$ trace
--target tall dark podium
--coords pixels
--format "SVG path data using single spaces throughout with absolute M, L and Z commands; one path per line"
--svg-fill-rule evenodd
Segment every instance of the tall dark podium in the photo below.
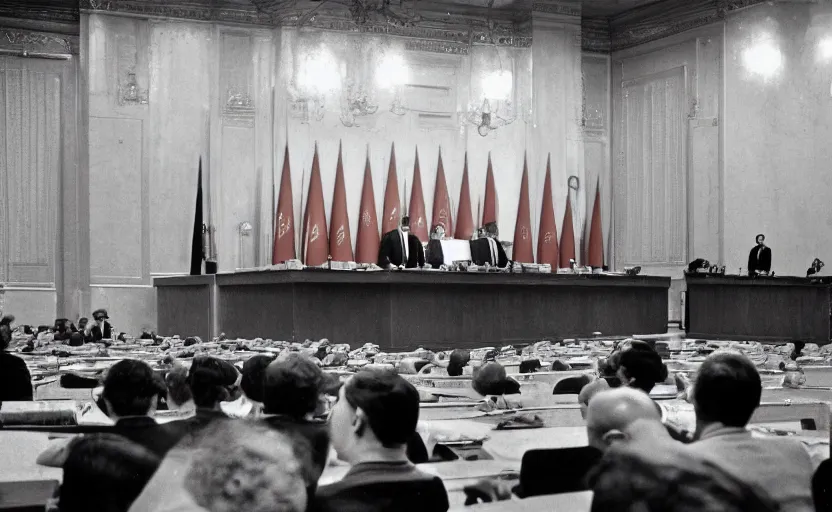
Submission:
M 801 341 L 826 345 L 830 340 L 830 314 L 832 283 L 829 278 L 720 276 L 704 274 L 686 274 L 687 287 L 685 308 L 686 330 L 689 337 L 719 339 L 756 340 L 766 342 L 780 342 Z

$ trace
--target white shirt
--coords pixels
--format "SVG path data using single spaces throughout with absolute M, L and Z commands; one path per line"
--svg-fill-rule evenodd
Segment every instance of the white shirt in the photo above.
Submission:
M 405 233 L 400 227 L 398 230 L 400 235 L 400 239 L 402 244 L 403 250 L 403 260 L 402 265 L 406 265 L 409 259 L 408 233 Z

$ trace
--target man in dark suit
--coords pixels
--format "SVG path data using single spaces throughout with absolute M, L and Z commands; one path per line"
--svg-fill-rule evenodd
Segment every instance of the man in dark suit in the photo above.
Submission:
M 509 262 L 504 249 L 498 239 L 498 231 L 496 222 L 490 222 L 485 225 L 483 229 L 483 236 L 470 242 L 470 248 L 473 262 L 478 266 L 482 266 L 487 263 L 491 266 L 496 266 L 501 268 L 505 268 Z
M 378 258 L 378 266 L 388 269 L 397 268 L 412 268 L 423 267 L 425 263 L 425 259 L 424 250 L 421 242 L 418 237 L 410 233 L 409 220 L 409 216 L 403 216 L 398 229 L 389 232 L 384 235 L 380 244 Z
M 444 263 L 444 253 L 441 242 L 444 237 L 445 233 L 444 227 L 441 225 L 436 225 L 431 232 L 431 238 L 428 243 L 426 253 L 426 261 L 432 268 L 439 269 Z
M 146 362 L 135 360 L 125 359 L 113 365 L 108 371 L 103 384 L 102 399 L 106 407 L 106 414 L 115 421 L 114 432 L 127 438 L 143 446 L 162 457 L 183 437 L 187 431 L 175 422 L 166 424 L 157 424 L 151 416 L 155 412 L 158 398 L 166 394 L 166 387 L 163 378 L 156 374 Z
M 748 263 L 748 275 L 753 276 L 760 274 L 768 274 L 771 269 L 771 250 L 764 244 L 765 236 L 762 234 L 758 234 L 756 238 L 757 245 L 750 251 Z
M 106 310 L 102 309 L 98 309 L 92 313 L 94 324 L 87 324 L 85 332 L 85 335 L 87 342 L 100 342 L 103 340 L 113 340 L 113 332 L 112 325 L 107 321 L 109 318 Z
M 413 512 L 419 511 L 444 512 L 449 508 L 447 493 L 441 478 L 421 471 L 407 459 L 407 445 L 416 432 L 419 415 L 419 394 L 413 385 L 395 373 L 378 370 L 362 370 L 351 377 L 340 389 L 338 402 L 333 406 L 329 421 L 332 443 L 339 458 L 351 464 L 351 468 L 339 482 L 318 487 L 316 510 L 324 512 L 384 512 L 388 511 Z

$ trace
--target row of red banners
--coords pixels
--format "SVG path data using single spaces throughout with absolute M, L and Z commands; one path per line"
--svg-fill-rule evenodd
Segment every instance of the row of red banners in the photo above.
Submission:
M 355 261 L 359 263 L 374 263 L 377 259 L 380 235 L 396 229 L 402 214 L 395 157 L 395 146 L 391 147 L 391 155 L 381 221 L 380 233 L 369 158 L 366 162 L 360 207 L 356 248 L 353 254 L 341 151 L 339 146 L 334 192 L 329 229 L 327 225 L 317 147 L 316 144 L 303 220 L 300 259 L 307 266 L 317 266 L 327 262 L 329 256 L 335 261 Z M 547 166 L 537 248 L 537 263 L 548 263 L 554 268 L 568 268 L 571 259 L 576 259 L 571 200 L 568 195 L 560 243 L 557 234 L 552 193 L 550 162 Z M 435 187 L 431 226 L 442 225 L 447 235 L 459 239 L 470 239 L 475 228 L 470 197 L 467 158 L 466 154 L 455 225 L 440 151 Z M 285 151 L 276 215 L 273 264 L 296 258 L 294 213 L 288 145 Z M 519 262 L 535 263 L 531 232 L 531 218 L 527 164 L 524 162 L 518 211 L 515 228 L 512 259 Z M 413 184 L 407 211 L 411 220 L 411 231 L 424 242 L 429 237 L 418 152 L 415 160 Z M 586 265 L 603 267 L 603 252 L 599 190 L 596 186 L 587 251 Z M 489 154 L 481 225 L 497 221 L 497 197 L 493 170 Z

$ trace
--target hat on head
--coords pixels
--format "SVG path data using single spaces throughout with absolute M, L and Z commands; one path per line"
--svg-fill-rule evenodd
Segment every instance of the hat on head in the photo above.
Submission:
M 94 320 L 98 320 L 102 318 L 105 319 L 109 319 L 107 312 L 105 309 L 98 309 L 98 310 L 93 311 L 92 316 Z

